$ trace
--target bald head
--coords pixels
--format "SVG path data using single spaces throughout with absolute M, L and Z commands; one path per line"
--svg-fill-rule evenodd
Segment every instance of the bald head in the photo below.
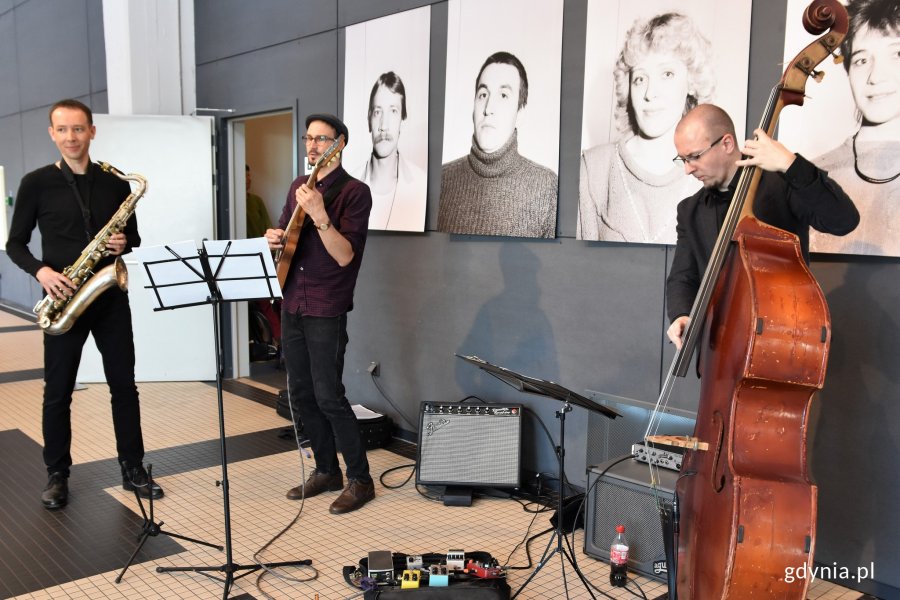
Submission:
M 684 164 L 685 173 L 694 176 L 707 188 L 726 189 L 737 170 L 735 163 L 740 157 L 733 122 L 726 112 L 717 106 L 710 104 L 701 104 L 690 111 L 680 120 L 676 127 L 674 137 L 675 147 Z
M 701 131 L 708 137 L 710 142 L 722 135 L 729 134 L 736 139 L 735 129 L 732 119 L 722 108 L 712 104 L 702 104 L 695 107 L 682 117 L 676 127 L 676 136 L 679 130 L 683 132 L 688 130 Z

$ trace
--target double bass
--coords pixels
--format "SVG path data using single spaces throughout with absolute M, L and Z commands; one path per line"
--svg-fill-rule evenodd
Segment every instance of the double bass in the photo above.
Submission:
M 658 407 L 666 401 L 675 376 L 685 376 L 696 348 L 702 387 L 693 437 L 651 436 L 652 420 L 645 437 L 649 443 L 664 443 L 687 448 L 675 490 L 676 546 L 675 580 L 678 600 L 748 599 L 805 599 L 810 578 L 795 575 L 810 572 L 815 546 L 817 488 L 809 479 L 807 460 L 807 430 L 811 401 L 824 382 L 831 335 L 831 322 L 824 294 L 805 262 L 797 236 L 764 223 L 754 216 L 752 209 L 762 171 L 755 167 L 743 167 L 738 184 L 690 315 L 690 320 L 662 390 Z M 791 61 L 770 97 L 759 127 L 773 136 L 780 111 L 789 104 L 802 105 L 807 79 L 819 77 L 815 66 L 836 52 L 848 30 L 847 10 L 836 0 L 814 0 L 804 12 L 803 25 L 810 34 L 822 35 Z

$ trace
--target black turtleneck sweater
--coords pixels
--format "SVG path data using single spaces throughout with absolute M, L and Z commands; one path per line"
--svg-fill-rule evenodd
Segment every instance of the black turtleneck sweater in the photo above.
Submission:
M 823 171 L 798 154 L 796 159 L 785 173 L 763 172 L 754 202 L 754 214 L 760 221 L 798 235 L 804 259 L 809 263 L 809 226 L 827 234 L 844 235 L 855 229 L 859 221 L 859 214 L 852 201 L 842 189 Z M 670 320 L 689 314 L 737 184 L 740 170 L 726 192 L 704 188 L 679 203 L 677 211 L 677 239 L 673 261 L 666 286 L 667 310 Z

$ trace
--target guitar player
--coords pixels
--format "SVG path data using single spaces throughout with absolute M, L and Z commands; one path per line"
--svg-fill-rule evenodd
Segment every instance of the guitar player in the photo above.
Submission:
M 368 186 L 347 174 L 342 165 L 339 150 L 349 139 L 347 126 L 334 115 L 313 113 L 306 118 L 306 133 L 303 137 L 308 161 L 315 166 L 310 176 L 300 176 L 291 184 L 277 229 L 267 229 L 265 236 L 271 249 L 281 251 L 280 261 L 289 261 L 283 283 L 282 328 L 282 346 L 287 373 L 287 386 L 290 397 L 299 408 L 299 415 L 315 456 L 315 468 L 305 482 L 287 491 L 288 499 L 308 498 L 326 492 L 344 490 L 329 507 L 333 515 L 357 510 L 375 497 L 375 490 L 358 424 L 345 393 L 342 377 L 347 336 L 347 314 L 353 307 L 353 294 L 364 251 L 372 199 Z M 336 442 L 340 447 L 347 470 L 346 488 L 337 457 Z M 299 236 L 289 234 L 299 230 Z

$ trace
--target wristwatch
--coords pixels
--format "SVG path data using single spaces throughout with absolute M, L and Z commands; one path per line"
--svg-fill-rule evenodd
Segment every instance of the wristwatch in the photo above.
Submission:
M 330 222 L 326 220 L 325 222 L 318 224 L 314 226 L 321 231 L 326 231 L 331 226 Z

